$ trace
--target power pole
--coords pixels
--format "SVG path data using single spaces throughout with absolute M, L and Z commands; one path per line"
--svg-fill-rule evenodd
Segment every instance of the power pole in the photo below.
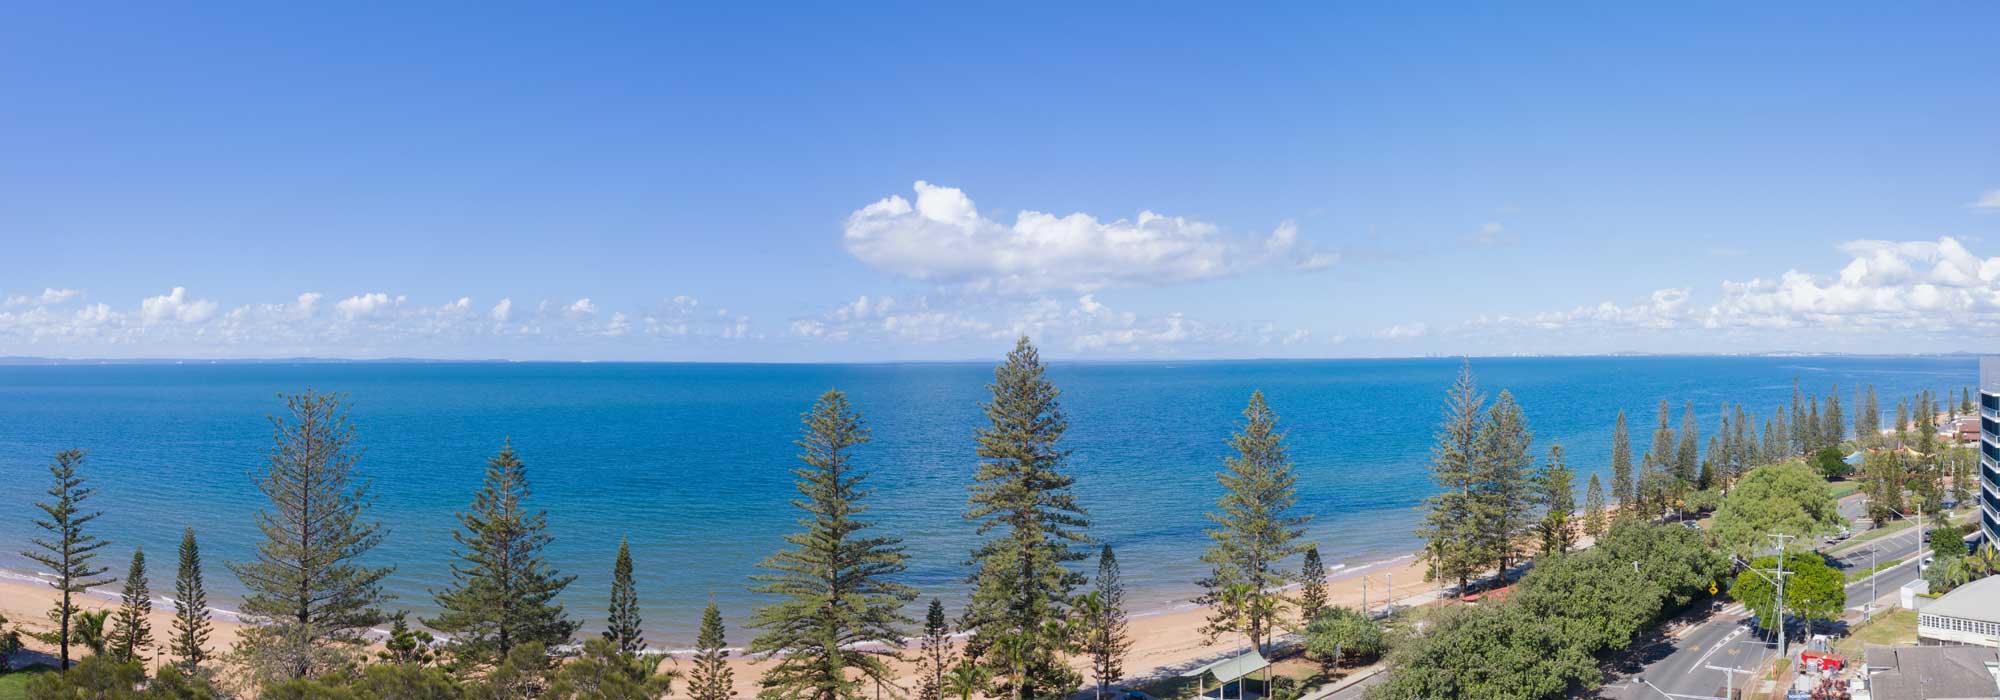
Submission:
M 1789 659 L 1786 637 L 1786 622 L 1784 612 L 1784 582 L 1789 572 L 1784 571 L 1787 540 L 1796 538 L 1791 535 L 1774 533 L 1767 536 L 1778 540 L 1778 548 L 1774 573 L 1776 588 L 1775 614 L 1778 631 L 1778 648 L 1782 658 Z
M 1385 572 L 1385 585 L 1387 589 L 1385 593 L 1386 602 L 1385 605 L 1385 611 L 1389 614 L 1393 614 L 1394 610 L 1393 583 L 1393 572 Z

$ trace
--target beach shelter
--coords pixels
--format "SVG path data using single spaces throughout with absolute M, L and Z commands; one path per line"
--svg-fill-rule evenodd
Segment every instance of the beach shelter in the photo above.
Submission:
M 1197 682 L 1197 698 L 1213 698 L 1217 700 L 1251 700 L 1264 697 L 1264 692 L 1246 692 L 1245 685 L 1259 671 L 1263 671 L 1263 678 L 1259 687 L 1268 692 L 1270 678 L 1270 663 L 1254 649 L 1242 655 L 1214 662 L 1182 674 L 1185 678 L 1195 678 Z M 1212 676 L 1217 684 L 1214 695 L 1208 695 L 1207 683 Z M 1233 683 L 1235 687 L 1232 693 L 1230 687 Z

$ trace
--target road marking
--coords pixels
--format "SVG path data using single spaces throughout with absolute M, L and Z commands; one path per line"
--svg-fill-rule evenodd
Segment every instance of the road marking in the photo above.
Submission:
M 1727 646 L 1740 635 L 1744 632 L 1744 628 L 1738 627 L 1730 632 L 1713 647 L 1699 657 L 1692 667 L 1688 669 L 1686 673 L 1691 674 L 1697 669 L 1706 665 L 1709 658 L 1718 650 Z

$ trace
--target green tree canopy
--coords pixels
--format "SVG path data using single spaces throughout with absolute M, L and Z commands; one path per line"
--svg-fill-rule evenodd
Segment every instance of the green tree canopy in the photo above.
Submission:
M 175 614 L 170 642 L 170 650 L 182 671 L 193 675 L 210 656 L 207 646 L 212 627 L 205 590 L 199 546 L 192 528 L 185 528 L 178 551 L 178 566 L 175 587 Z
M 1786 572 L 1784 605 L 1786 613 L 1796 615 L 1806 622 L 1808 635 L 1813 621 L 1831 621 L 1838 618 L 1846 604 L 1844 573 L 1827 564 L 1821 553 L 1807 551 L 1794 551 L 1786 554 L 1784 559 Z M 1772 628 L 1779 619 L 1773 612 L 1776 599 L 1775 572 L 1778 560 L 1777 556 L 1765 556 L 1752 561 L 1749 567 L 1739 572 L 1730 588 L 1730 595 L 1755 613 L 1766 628 Z
M 722 618 L 716 605 L 711 599 L 704 611 L 697 638 L 696 650 L 688 683 L 688 694 L 691 700 L 730 700 L 736 696 L 733 673 L 726 660 L 730 652 L 727 648 Z
M 797 443 L 805 466 L 794 469 L 803 530 L 784 536 L 789 545 L 758 565 L 768 572 L 754 576 L 756 592 L 777 595 L 779 600 L 756 610 L 751 626 L 760 631 L 750 646 L 751 654 L 783 651 L 759 680 L 760 696 L 771 700 L 854 700 L 863 696 L 861 682 L 889 683 L 894 673 L 883 660 L 901 646 L 911 620 L 899 610 L 917 595 L 916 590 L 895 580 L 907 569 L 901 538 L 873 533 L 874 523 L 861 519 L 868 509 L 865 473 L 854 462 L 854 449 L 871 439 L 861 419 L 840 391 L 827 391 L 803 417 L 804 431 Z
M 152 647 L 153 639 L 150 618 L 153 608 L 144 553 L 142 548 L 134 550 L 121 596 L 121 604 L 114 615 L 109 647 L 113 656 L 122 661 L 145 660 L 145 649 Z
M 542 554 L 553 538 L 546 533 L 546 512 L 528 510 L 524 503 L 530 493 L 525 467 L 508 442 L 486 465 L 482 488 L 475 496 L 470 509 L 456 514 L 461 526 L 453 532 L 458 560 L 451 563 L 452 586 L 434 595 L 440 613 L 424 624 L 450 637 L 450 647 L 462 661 L 481 667 L 499 663 L 517 644 L 534 643 L 550 648 L 568 644 L 579 625 L 568 618 L 557 597 L 576 577 L 559 575 Z
M 372 499 L 367 482 L 357 480 L 354 470 L 360 455 L 348 417 L 344 395 L 307 393 L 286 396 L 286 414 L 271 418 L 275 439 L 257 484 L 270 504 L 255 517 L 263 536 L 252 561 L 230 565 L 250 594 L 241 606 L 244 613 L 270 622 L 249 629 L 240 645 L 254 652 L 246 657 L 260 659 L 259 677 L 307 678 L 338 664 L 343 650 L 366 642 L 362 632 L 387 620 L 380 606 L 389 599 L 380 584 L 394 567 L 369 567 L 359 561 L 382 540 L 379 524 L 364 518 Z
M 88 533 L 84 527 L 101 515 L 101 511 L 86 511 L 82 504 L 94 494 L 95 489 L 84 485 L 87 480 L 77 472 L 86 457 L 82 450 L 60 451 L 48 468 L 53 482 L 47 492 L 52 500 L 34 504 L 44 514 L 33 522 L 46 535 L 30 538 L 32 548 L 22 552 L 23 556 L 47 568 L 52 573 L 47 582 L 60 593 L 60 599 L 49 617 L 58 625 L 54 633 L 62 670 L 71 667 L 70 641 L 73 636 L 72 623 L 79 610 L 73 599 L 90 588 L 110 583 L 113 579 L 101 577 L 109 569 L 95 564 L 96 553 L 110 543 Z
M 612 641 L 601 638 L 586 639 L 581 656 L 563 665 L 554 675 L 541 700 L 655 700 L 669 696 L 673 675 L 658 672 L 659 657 L 621 651 Z
M 974 587 L 962 624 L 973 633 L 968 653 L 990 664 L 989 670 L 1007 678 L 998 692 L 1023 697 L 1063 696 L 1078 687 L 1083 679 L 1063 660 L 1070 643 L 1067 623 L 1075 589 L 1087 578 L 1068 566 L 1089 556 L 1077 546 L 1087 542 L 1088 516 L 1071 490 L 1074 479 L 1063 471 L 1069 453 L 1060 442 L 1069 424 L 1058 402 L 1059 391 L 1047 378 L 1038 352 L 1024 335 L 995 372 L 990 401 L 982 406 L 989 424 L 976 430 L 978 465 L 965 516 L 985 539 L 972 553 L 973 572 L 967 581 Z M 996 648 L 1003 642 L 1010 645 L 1008 654 Z
M 614 563 L 613 579 L 606 630 L 601 635 L 623 653 L 637 653 L 645 649 L 632 562 L 628 541 L 622 538 Z
M 1275 429 L 1279 417 L 1269 408 L 1261 392 L 1254 392 L 1243 412 L 1244 424 L 1229 442 L 1237 454 L 1225 458 L 1225 470 L 1217 475 L 1225 491 L 1208 517 L 1214 525 L 1208 532 L 1212 542 L 1201 558 L 1210 566 L 1210 575 L 1199 582 L 1204 591 L 1196 601 L 1213 609 L 1203 631 L 1210 638 L 1224 632 L 1242 632 L 1259 651 L 1271 635 L 1288 604 L 1280 591 L 1294 576 L 1281 565 L 1286 559 L 1307 549 L 1301 539 L 1310 516 L 1296 514 L 1296 481 L 1284 442 L 1285 434 Z
M 1484 429 L 1484 397 L 1478 391 L 1467 361 L 1453 386 L 1447 391 L 1443 418 L 1434 439 L 1430 470 L 1436 492 L 1425 500 L 1427 512 L 1417 534 L 1427 542 L 1422 555 L 1430 565 L 1427 575 L 1431 580 L 1446 581 L 1456 580 L 1461 591 L 1466 588 L 1471 577 L 1481 572 L 1490 559 L 1479 549 L 1485 537 L 1481 530 L 1477 489 L 1479 483 L 1478 462 Z
M 1380 653 L 1384 647 L 1384 633 L 1380 624 L 1363 613 L 1347 607 L 1331 607 L 1323 609 L 1306 625 L 1303 636 L 1306 653 L 1331 668 L 1337 669 L 1345 656 L 1367 657 Z
M 1766 535 L 1775 533 L 1808 538 L 1836 530 L 1842 522 L 1828 487 L 1820 474 L 1797 460 L 1757 468 L 1746 474 L 1724 498 L 1713 519 L 1711 529 L 1718 543 L 1731 553 L 1747 558 L 1771 541 Z

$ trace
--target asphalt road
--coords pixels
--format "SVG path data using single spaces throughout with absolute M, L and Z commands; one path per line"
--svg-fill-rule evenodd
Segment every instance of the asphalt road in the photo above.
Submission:
M 1726 672 L 1718 668 L 1753 669 L 1766 668 L 1776 653 L 1774 646 L 1760 635 L 1748 611 L 1726 599 L 1696 618 L 1680 620 L 1634 646 L 1634 657 L 1614 666 L 1620 668 L 1600 691 L 1599 697 L 1632 700 L 1690 700 L 1723 697 Z M 1885 562 L 1898 557 L 1912 557 L 1918 540 L 1915 528 L 1865 543 L 1832 558 L 1842 570 L 1857 571 L 1871 567 L 1869 550 L 1878 549 L 1878 559 Z M 1869 601 L 1871 592 L 1891 598 L 1899 587 L 1919 577 L 1915 561 L 1907 561 L 1870 579 L 1851 580 L 1847 587 L 1850 620 L 1859 619 L 1861 607 Z M 1735 673 L 1736 682 L 1747 682 L 1750 673 Z M 1800 639 L 1794 638 L 1793 651 L 1798 651 Z M 1794 625 L 1792 634 L 1803 633 Z M 1650 686 L 1637 681 L 1642 677 Z

